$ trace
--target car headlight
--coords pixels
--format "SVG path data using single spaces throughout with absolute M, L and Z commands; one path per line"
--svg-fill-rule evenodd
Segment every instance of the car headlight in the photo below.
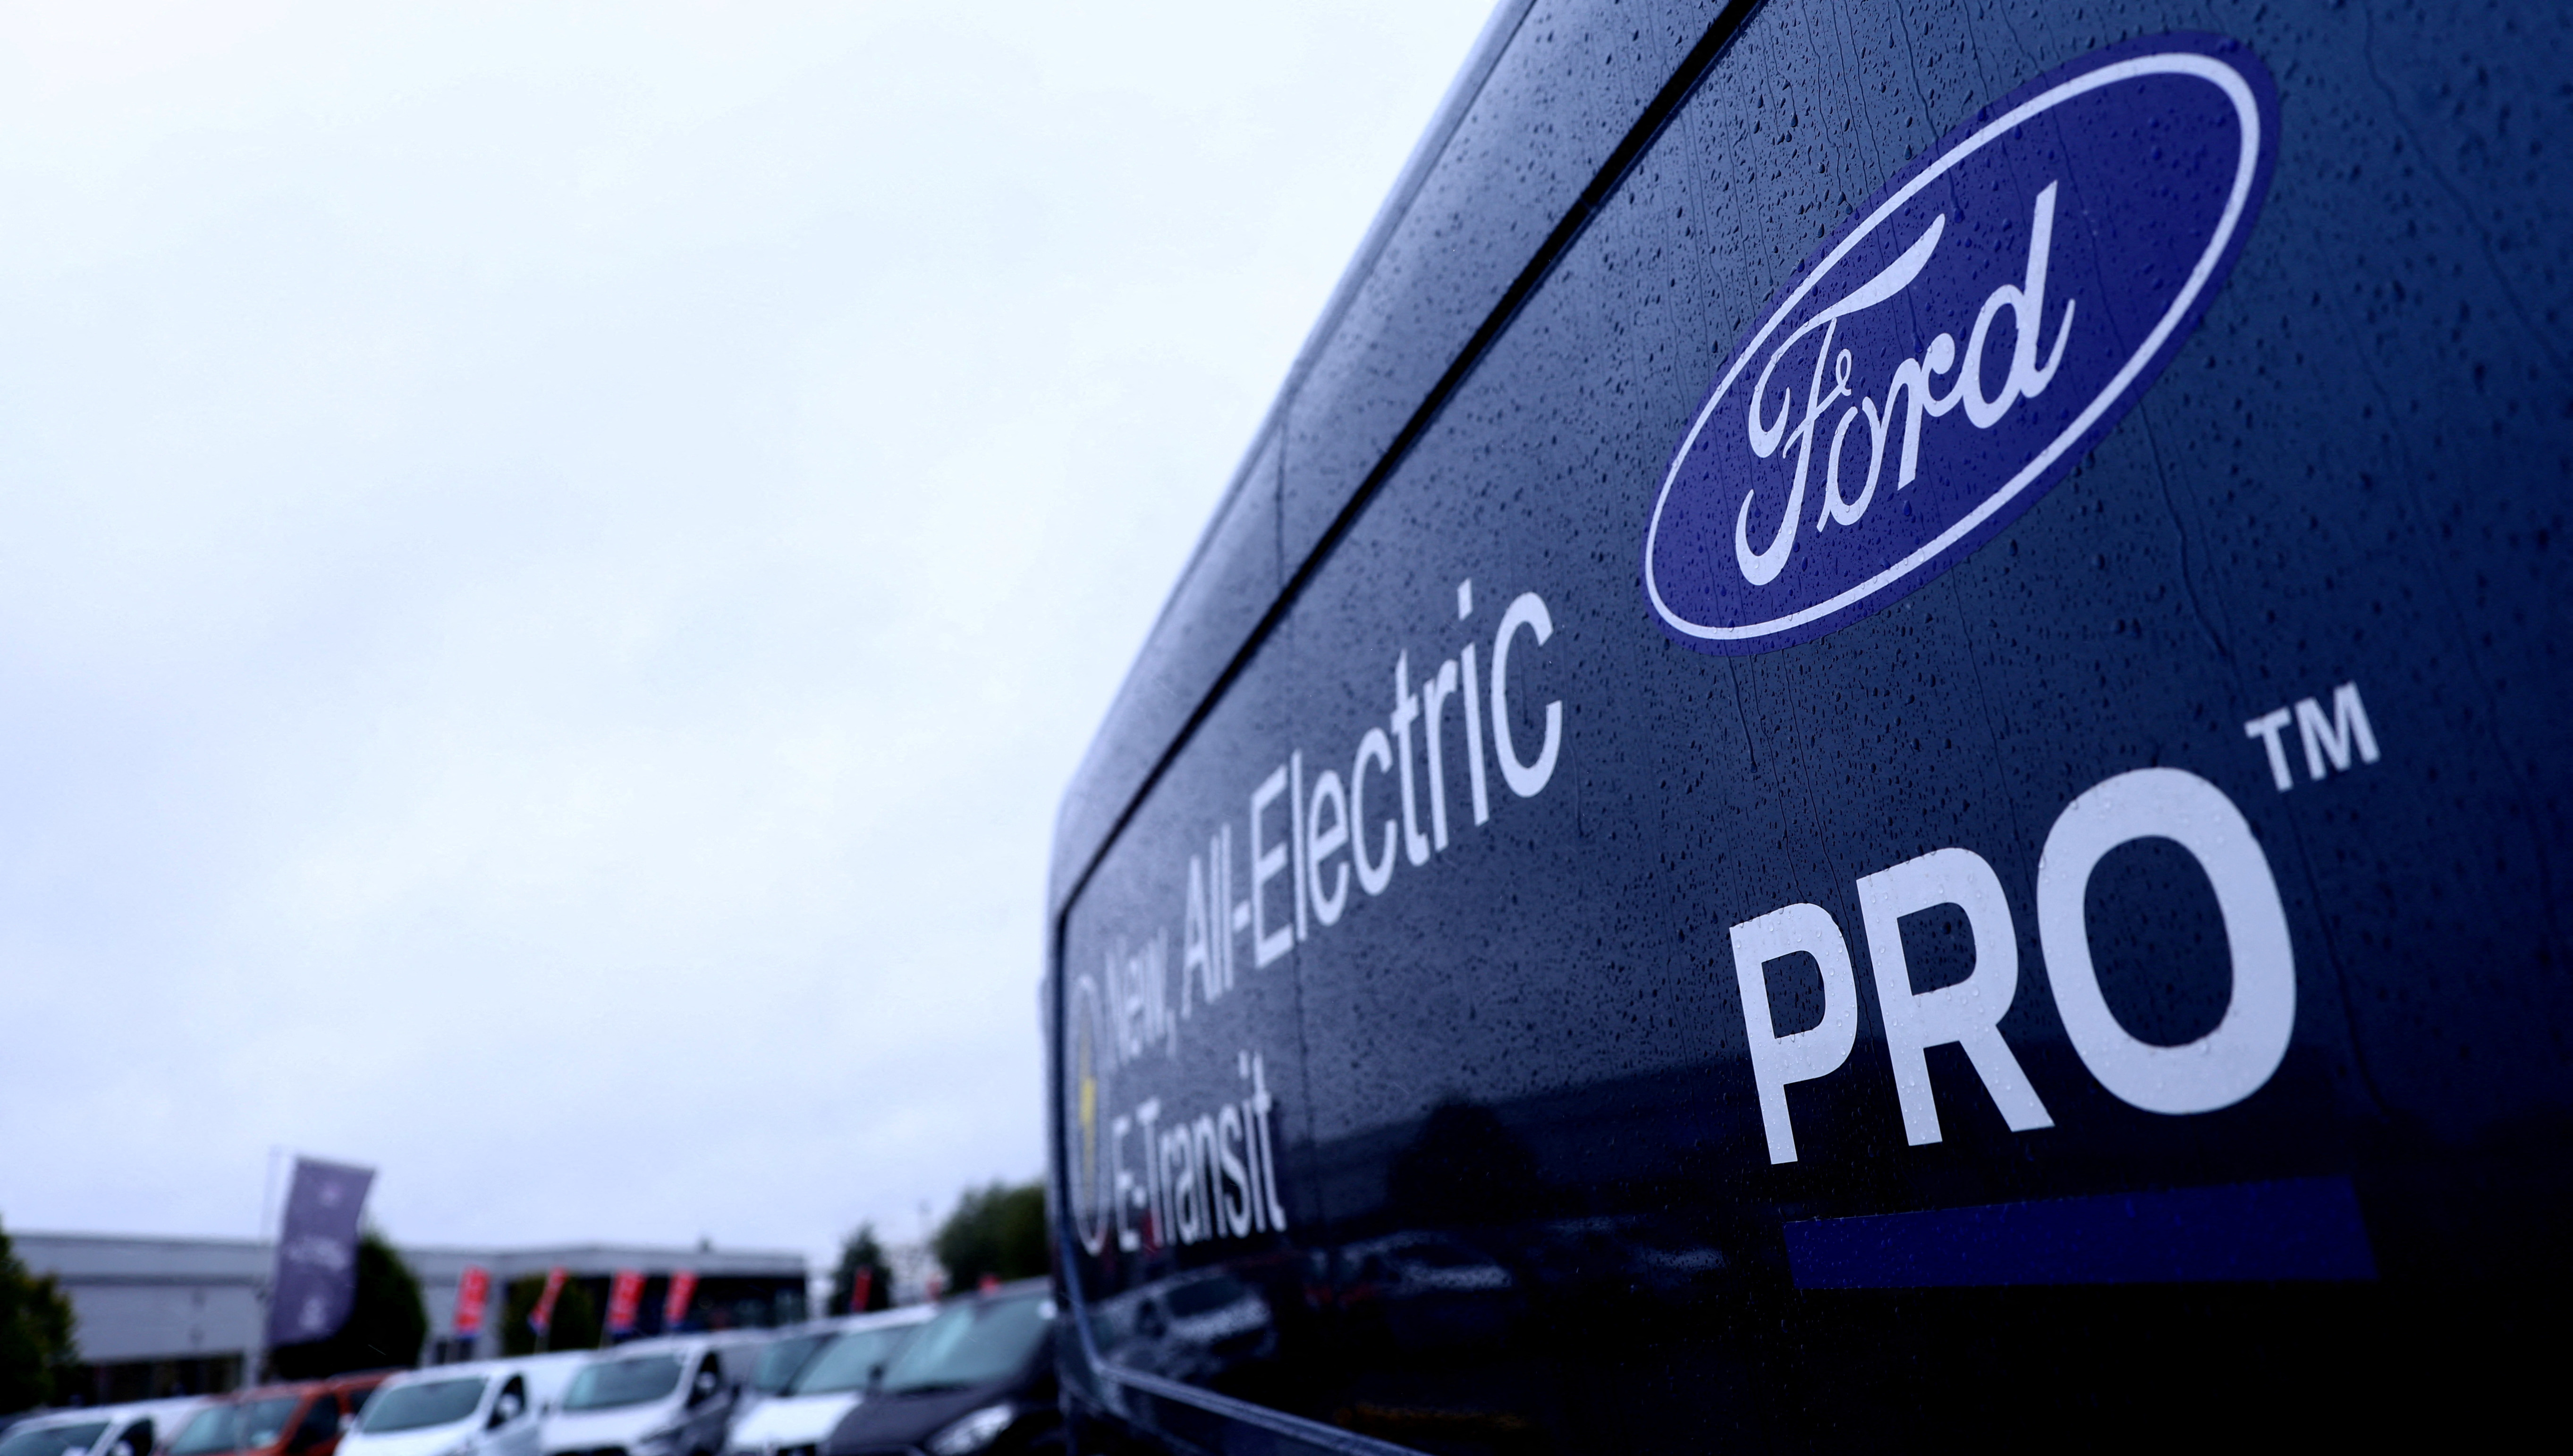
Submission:
M 935 1456 L 963 1456 L 984 1449 L 1000 1437 L 1013 1421 L 1015 1413 L 1013 1406 L 1005 1403 L 980 1408 L 951 1423 L 929 1441 L 928 1448 Z

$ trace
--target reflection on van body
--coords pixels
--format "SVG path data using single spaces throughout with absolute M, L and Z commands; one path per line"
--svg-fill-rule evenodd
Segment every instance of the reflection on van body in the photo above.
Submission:
M 1412 1232 L 1357 1243 L 1338 1249 L 1334 1264 L 1333 1298 L 1348 1332 L 1362 1339 L 1381 1340 L 1405 1351 L 1424 1351 L 1455 1344 L 1504 1338 L 1522 1309 L 1516 1278 L 1495 1259 L 1458 1241 L 1432 1233 Z
M 2300 1442 L 2530 1408 L 2573 1268 L 2573 151 L 2554 142 L 2573 83 L 2573 10 L 2560 4 L 2008 7 L 1924 0 L 1505 0 L 1289 374 L 1061 804 L 1049 892 L 1049 1146 L 1067 1408 L 1082 1448 L 1637 1452 L 2259 1437 L 2275 1421 Z M 1265 1354 L 1221 1354 L 1251 1323 L 1182 1336 L 1171 1299 L 1225 1279 L 1258 1298 Z
M 1547 1311 L 1572 1312 L 1591 1306 L 1638 1304 L 1685 1306 L 1714 1293 L 1732 1268 L 1721 1250 L 1637 1216 L 1606 1216 L 1558 1221 L 1536 1226 L 1518 1256 Z
M 1266 1359 L 1276 1354 L 1278 1338 L 1275 1320 L 1263 1295 L 1228 1272 L 1220 1269 L 1172 1277 L 1127 1292 L 1102 1304 L 1100 1330 L 1108 1333 L 1108 1347 L 1120 1363 L 1172 1378 L 1219 1385 L 1249 1362 Z

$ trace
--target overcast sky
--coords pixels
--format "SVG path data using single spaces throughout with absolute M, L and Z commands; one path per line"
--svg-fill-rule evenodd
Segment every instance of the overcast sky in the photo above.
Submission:
M 377 1165 L 374 1215 L 401 1242 L 655 1240 L 826 1250 L 860 1218 L 909 1238 L 968 1181 L 1034 1176 L 1043 1161 L 1036 998 L 1047 846 L 1057 798 L 1300 342 L 1484 20 L 1485 0 L 1276 5 L 851 3 L 825 6 L 56 2 L 0 8 L 0 1217 L 10 1228 L 254 1235 L 272 1147 Z

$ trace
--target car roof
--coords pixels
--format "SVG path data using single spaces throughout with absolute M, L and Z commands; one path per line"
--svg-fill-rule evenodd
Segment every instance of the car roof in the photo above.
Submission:
M 906 1325 L 925 1321 L 935 1314 L 937 1306 L 924 1303 L 896 1307 L 860 1315 L 842 1316 L 826 1333 L 835 1336 L 840 1333 Z
M 125 1402 L 89 1407 L 76 1407 L 37 1413 L 18 1423 L 13 1429 L 36 1429 L 60 1425 L 102 1421 L 116 1422 L 147 1416 L 157 1416 L 203 1403 L 203 1397 L 169 1397 L 145 1401 Z
M 430 1366 L 397 1372 L 383 1383 L 387 1386 L 421 1384 L 445 1379 L 457 1379 L 469 1377 L 485 1377 L 522 1368 L 516 1359 L 497 1359 Z
M 709 1348 L 726 1347 L 729 1343 L 709 1334 L 677 1334 L 645 1337 L 627 1341 L 593 1352 L 590 1363 L 603 1363 L 621 1358 L 661 1354 L 686 1354 Z
M 1050 1276 L 1041 1275 L 1009 1282 L 987 1289 L 980 1289 L 956 1295 L 942 1303 L 949 1304 L 961 1303 L 977 1299 L 986 1300 L 1013 1298 L 1034 1294 L 1052 1294 L 1052 1281 Z
M 311 1393 L 337 1393 L 379 1385 L 394 1376 L 408 1372 L 392 1369 L 369 1370 L 298 1381 L 279 1381 L 204 1398 L 210 1404 L 231 1404 L 252 1400 L 305 1395 Z
M 211 1398 L 210 1403 L 224 1405 L 294 1396 L 299 1397 L 311 1392 L 330 1389 L 336 1382 L 330 1378 L 299 1381 L 277 1381 L 257 1386 L 227 1392 Z
M 15 1429 L 28 1430 L 89 1422 L 114 1421 L 128 1414 L 121 1406 L 71 1408 L 47 1412 L 25 1418 Z

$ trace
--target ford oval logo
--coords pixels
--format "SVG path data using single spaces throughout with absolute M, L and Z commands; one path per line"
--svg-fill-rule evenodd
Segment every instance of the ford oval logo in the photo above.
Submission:
M 2274 84 L 2249 50 L 2222 36 L 2174 35 L 2116 45 L 2036 80 L 1959 127 L 1857 211 L 1740 339 L 1669 466 L 1644 540 L 1643 585 L 1669 634 L 1701 650 L 1742 655 L 1806 642 L 1883 608 L 1963 559 L 2031 506 L 2119 421 L 2187 338 L 2238 254 L 2266 190 L 2277 134 Z

